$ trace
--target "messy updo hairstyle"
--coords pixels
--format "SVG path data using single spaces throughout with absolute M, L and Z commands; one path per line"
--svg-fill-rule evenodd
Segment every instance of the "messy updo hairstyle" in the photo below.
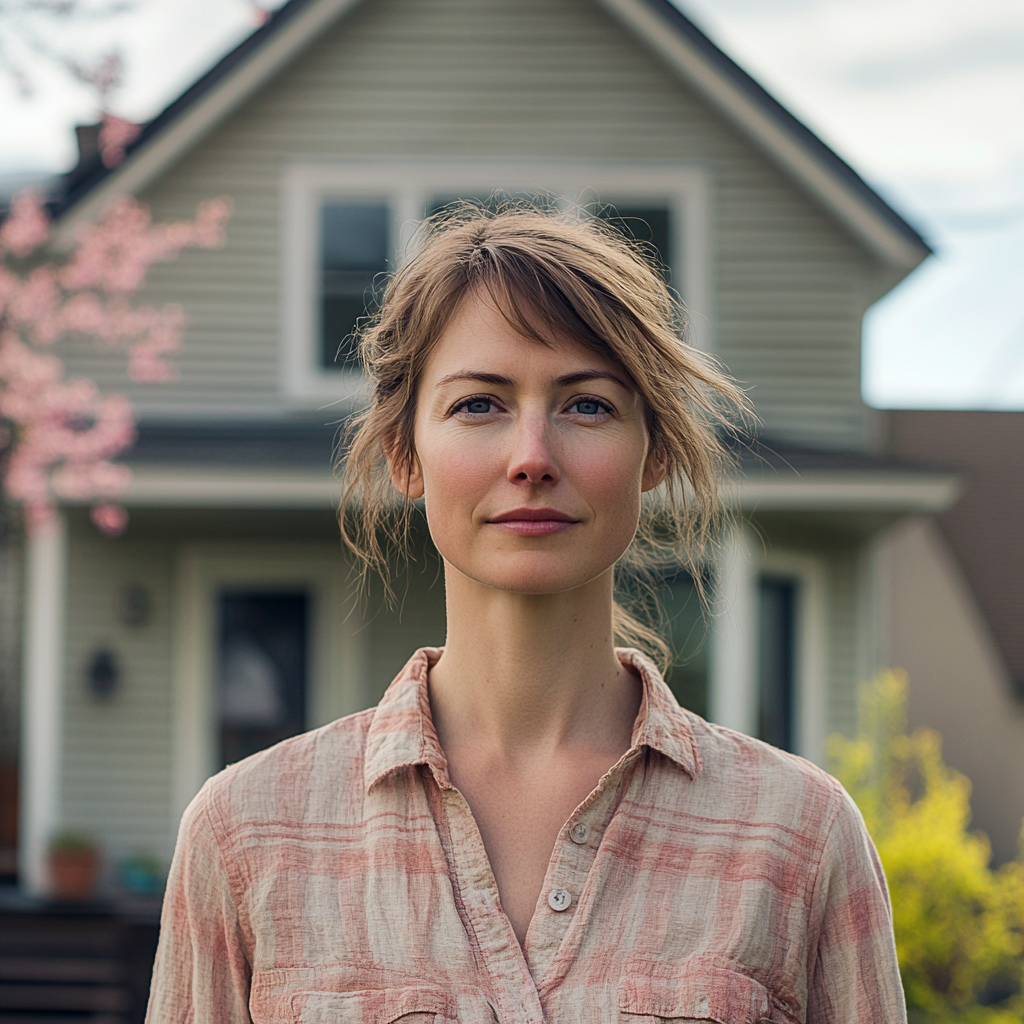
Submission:
M 543 345 L 568 337 L 618 364 L 644 405 L 650 456 L 668 468 L 664 484 L 645 496 L 637 535 L 616 567 L 615 640 L 642 648 L 664 665 L 669 659 L 668 646 L 651 624 L 658 573 L 688 569 L 700 590 L 721 512 L 718 488 L 729 457 L 725 438 L 748 408 L 742 393 L 709 356 L 687 344 L 688 315 L 656 266 L 656 254 L 597 218 L 514 205 L 496 211 L 465 202 L 422 223 L 403 263 L 388 281 L 377 313 L 361 325 L 357 342 L 370 389 L 369 407 L 351 421 L 339 458 L 342 492 L 340 523 L 343 540 L 361 568 L 363 581 L 378 574 L 390 595 L 390 572 L 410 556 L 411 526 L 418 507 L 390 485 L 389 463 L 410 468 L 415 461 L 414 428 L 419 381 L 431 352 L 469 293 L 482 291 L 518 333 Z

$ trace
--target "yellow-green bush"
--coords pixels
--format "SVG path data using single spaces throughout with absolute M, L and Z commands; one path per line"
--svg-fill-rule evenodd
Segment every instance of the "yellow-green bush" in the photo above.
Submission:
M 858 804 L 876 845 L 887 876 L 892 901 L 897 950 L 911 1019 L 936 1024 L 1020 1024 L 1024 1016 L 1024 856 L 994 872 L 990 867 L 991 849 L 984 833 L 967 831 L 970 820 L 970 781 L 943 763 L 940 737 L 929 729 L 906 733 L 907 680 L 903 673 L 889 672 L 861 688 L 857 737 L 852 739 L 837 735 L 829 739 L 830 768 Z

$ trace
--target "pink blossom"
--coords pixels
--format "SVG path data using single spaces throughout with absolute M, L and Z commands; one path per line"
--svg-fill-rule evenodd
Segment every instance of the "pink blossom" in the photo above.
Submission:
M 0 227 L 0 256 L 5 249 L 17 257 L 27 257 L 46 241 L 49 235 L 49 219 L 45 212 L 40 194 L 32 189 L 21 193 L 13 201 L 10 214 Z
M 53 526 L 56 500 L 94 501 L 93 522 L 111 537 L 124 531 L 128 515 L 118 503 L 131 481 L 128 467 L 111 461 L 135 443 L 135 415 L 126 397 L 102 394 L 90 380 L 65 380 L 63 363 L 52 348 L 69 335 L 94 338 L 108 347 L 125 351 L 130 379 L 151 382 L 168 380 L 175 372 L 165 357 L 179 347 L 185 328 L 185 313 L 178 305 L 132 307 L 128 297 L 141 287 L 153 262 L 172 260 L 185 247 L 211 248 L 222 244 L 231 203 L 223 198 L 200 204 L 194 221 L 152 225 L 147 210 L 132 198 L 116 201 L 96 223 L 80 228 L 78 246 L 62 265 L 49 261 L 25 274 L 0 264 L 0 417 L 9 423 L 3 482 L 8 496 L 22 503 L 29 531 L 38 532 Z M 0 225 L 0 257 L 30 255 L 48 238 L 49 225 L 38 194 L 19 195 L 7 220 Z
M 271 12 L 256 0 L 250 0 L 250 7 L 253 20 L 257 26 L 261 26 L 267 23 L 271 17 Z
M 95 505 L 91 511 L 91 518 L 95 525 L 107 536 L 116 537 L 123 533 L 128 523 L 128 513 L 122 506 L 109 504 Z
M 103 116 L 98 140 L 102 162 L 107 168 L 112 168 L 122 163 L 126 155 L 126 147 L 136 139 L 142 130 L 141 126 L 106 112 Z

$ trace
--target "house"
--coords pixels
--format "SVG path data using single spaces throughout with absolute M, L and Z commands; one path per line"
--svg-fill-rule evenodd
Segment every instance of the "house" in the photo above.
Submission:
M 169 858 L 180 812 L 210 773 L 269 742 L 372 704 L 415 646 L 444 639 L 444 609 L 436 562 L 426 549 L 401 585 L 402 607 L 390 612 L 351 598 L 350 567 L 338 541 L 331 459 L 337 425 L 358 404 L 359 374 L 337 351 L 375 275 L 395 265 L 415 221 L 453 198 L 525 193 L 615 218 L 648 234 L 694 314 L 696 344 L 713 351 L 750 390 L 764 429 L 727 496 L 747 518 L 728 535 L 714 577 L 716 613 L 707 639 L 689 578 L 667 572 L 664 597 L 681 657 L 670 683 L 693 709 L 821 761 L 826 734 L 853 728 L 856 685 L 884 662 L 877 548 L 901 518 L 940 513 L 956 498 L 959 475 L 892 457 L 884 448 L 884 417 L 864 406 L 860 388 L 861 321 L 865 310 L 928 255 L 926 243 L 855 172 L 748 77 L 667 0 L 292 0 L 149 124 L 114 170 L 87 161 L 69 177 L 57 211 L 67 231 L 122 193 L 137 195 L 162 219 L 188 217 L 202 198 L 230 194 L 235 208 L 223 250 L 190 252 L 151 273 L 146 300 L 182 302 L 190 322 L 178 380 L 154 389 L 127 384 L 116 361 L 84 343 L 68 357 L 69 371 L 130 395 L 141 417 L 126 533 L 113 541 L 96 533 L 84 508 L 64 507 L 61 531 L 26 542 L 20 873 L 29 891 L 45 887 L 44 849 L 57 829 L 85 829 L 98 836 L 110 860 L 141 850 Z
M 883 628 L 882 647 L 885 662 L 905 668 L 910 675 L 909 726 L 927 726 L 942 733 L 945 759 L 972 780 L 974 824 L 989 834 L 997 863 L 1016 857 L 1024 812 L 1024 510 L 1024 412 L 900 410 L 887 412 L 886 451 L 893 457 L 957 471 L 963 479 L 962 493 L 953 506 L 936 516 L 909 516 L 885 530 L 876 549 Z

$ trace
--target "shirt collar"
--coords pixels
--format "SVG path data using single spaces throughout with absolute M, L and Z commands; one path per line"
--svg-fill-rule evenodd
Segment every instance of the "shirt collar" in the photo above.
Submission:
M 429 668 L 441 657 L 441 648 L 418 649 L 388 688 L 376 709 L 368 732 L 364 769 L 364 780 L 367 791 L 388 774 L 404 767 L 427 765 L 440 788 L 453 789 L 448 773 L 447 764 L 432 721 L 427 684 Z M 617 649 L 619 660 L 640 675 L 643 685 L 641 706 L 633 732 L 631 751 L 646 747 L 659 751 L 694 778 L 701 770 L 701 756 L 688 719 L 653 663 L 639 651 L 632 649 Z

